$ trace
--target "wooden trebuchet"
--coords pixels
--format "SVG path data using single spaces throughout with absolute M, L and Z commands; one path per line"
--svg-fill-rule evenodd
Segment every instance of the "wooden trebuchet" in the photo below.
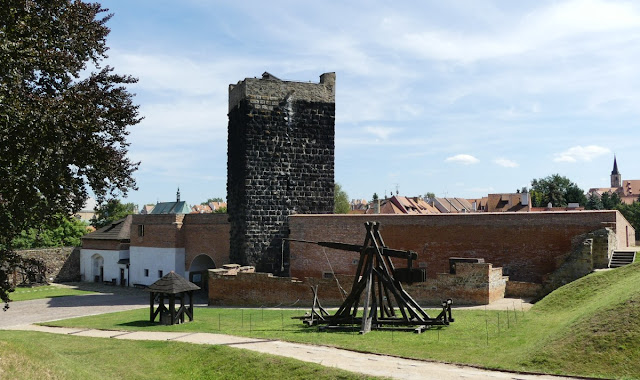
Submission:
M 325 329 L 351 329 L 359 327 L 360 334 L 364 334 L 374 329 L 392 329 L 414 331 L 418 333 L 431 326 L 444 326 L 454 321 L 451 314 L 451 299 L 442 302 L 442 311 L 434 318 L 430 317 L 403 288 L 399 280 L 395 279 L 395 266 L 390 258 L 407 259 L 407 267 L 411 270 L 412 262 L 417 259 L 417 252 L 391 249 L 386 247 L 380 233 L 380 223 L 376 222 L 365 222 L 366 236 L 362 246 L 335 242 L 315 242 L 292 239 L 287 240 L 314 244 L 335 249 L 359 252 L 360 256 L 351 291 L 335 314 L 329 315 L 319 303 L 317 289 L 312 289 L 314 294 L 314 302 L 311 312 L 299 318 L 307 325 L 320 325 Z M 362 313 L 358 312 L 362 304 Z

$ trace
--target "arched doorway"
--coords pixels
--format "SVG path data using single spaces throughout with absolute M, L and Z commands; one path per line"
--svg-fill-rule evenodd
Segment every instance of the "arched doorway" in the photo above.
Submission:
M 104 278 L 104 258 L 100 255 L 95 253 L 92 257 L 92 273 L 94 280 L 94 282 L 102 282 Z
M 193 283 L 197 285 L 206 293 L 208 293 L 208 274 L 207 270 L 216 268 L 215 264 L 212 258 L 205 254 L 200 254 L 193 259 L 189 268 L 189 280 Z

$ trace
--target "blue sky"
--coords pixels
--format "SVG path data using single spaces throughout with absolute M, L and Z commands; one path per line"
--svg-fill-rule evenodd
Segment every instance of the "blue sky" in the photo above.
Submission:
M 479 197 L 494 192 L 512 192 L 538 178 L 557 173 L 568 177 L 584 189 L 607 186 L 615 152 L 623 179 L 640 179 L 639 139 L 640 130 L 640 2 L 586 0 L 517 2 L 511 1 L 332 2 L 280 1 L 153 1 L 105 0 L 101 4 L 115 14 L 108 24 L 112 31 L 108 39 L 110 63 L 118 72 L 138 77 L 140 82 L 130 88 L 145 120 L 130 129 L 130 158 L 142 162 L 136 174 L 139 190 L 129 194 L 128 201 L 140 204 L 174 200 L 177 186 L 188 204 L 196 204 L 210 197 L 226 197 L 226 152 L 228 85 L 267 71 L 282 79 L 317 82 L 323 72 L 337 72 L 335 178 L 352 198 L 370 198 L 375 191 L 381 196 L 398 188 L 401 195 L 412 196 L 432 192 L 439 196 Z

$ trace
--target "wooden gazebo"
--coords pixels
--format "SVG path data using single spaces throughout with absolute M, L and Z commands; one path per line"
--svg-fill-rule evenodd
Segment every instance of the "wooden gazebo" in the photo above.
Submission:
M 185 313 L 191 322 L 193 320 L 193 291 L 201 288 L 190 282 L 183 277 L 172 271 L 147 288 L 146 291 L 150 292 L 150 321 L 155 322 L 156 317 L 160 314 L 159 321 L 162 324 L 169 325 L 185 323 Z M 158 306 L 154 311 L 156 298 L 158 301 Z M 165 303 L 165 298 L 169 302 L 168 309 Z M 176 311 L 176 301 L 179 301 L 179 306 Z M 188 306 L 185 302 L 185 297 L 188 297 Z

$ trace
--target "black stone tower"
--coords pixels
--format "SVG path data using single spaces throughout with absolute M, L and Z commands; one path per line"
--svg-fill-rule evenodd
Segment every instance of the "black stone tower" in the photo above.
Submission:
M 292 214 L 333 213 L 334 203 L 335 73 L 326 73 L 320 76 L 320 83 L 283 81 L 265 72 L 261 79 L 249 78 L 229 86 L 227 202 L 230 224 L 230 262 L 256 266 L 257 271 L 288 275 L 288 249 L 282 249 L 282 238 L 288 236 L 288 216 Z

